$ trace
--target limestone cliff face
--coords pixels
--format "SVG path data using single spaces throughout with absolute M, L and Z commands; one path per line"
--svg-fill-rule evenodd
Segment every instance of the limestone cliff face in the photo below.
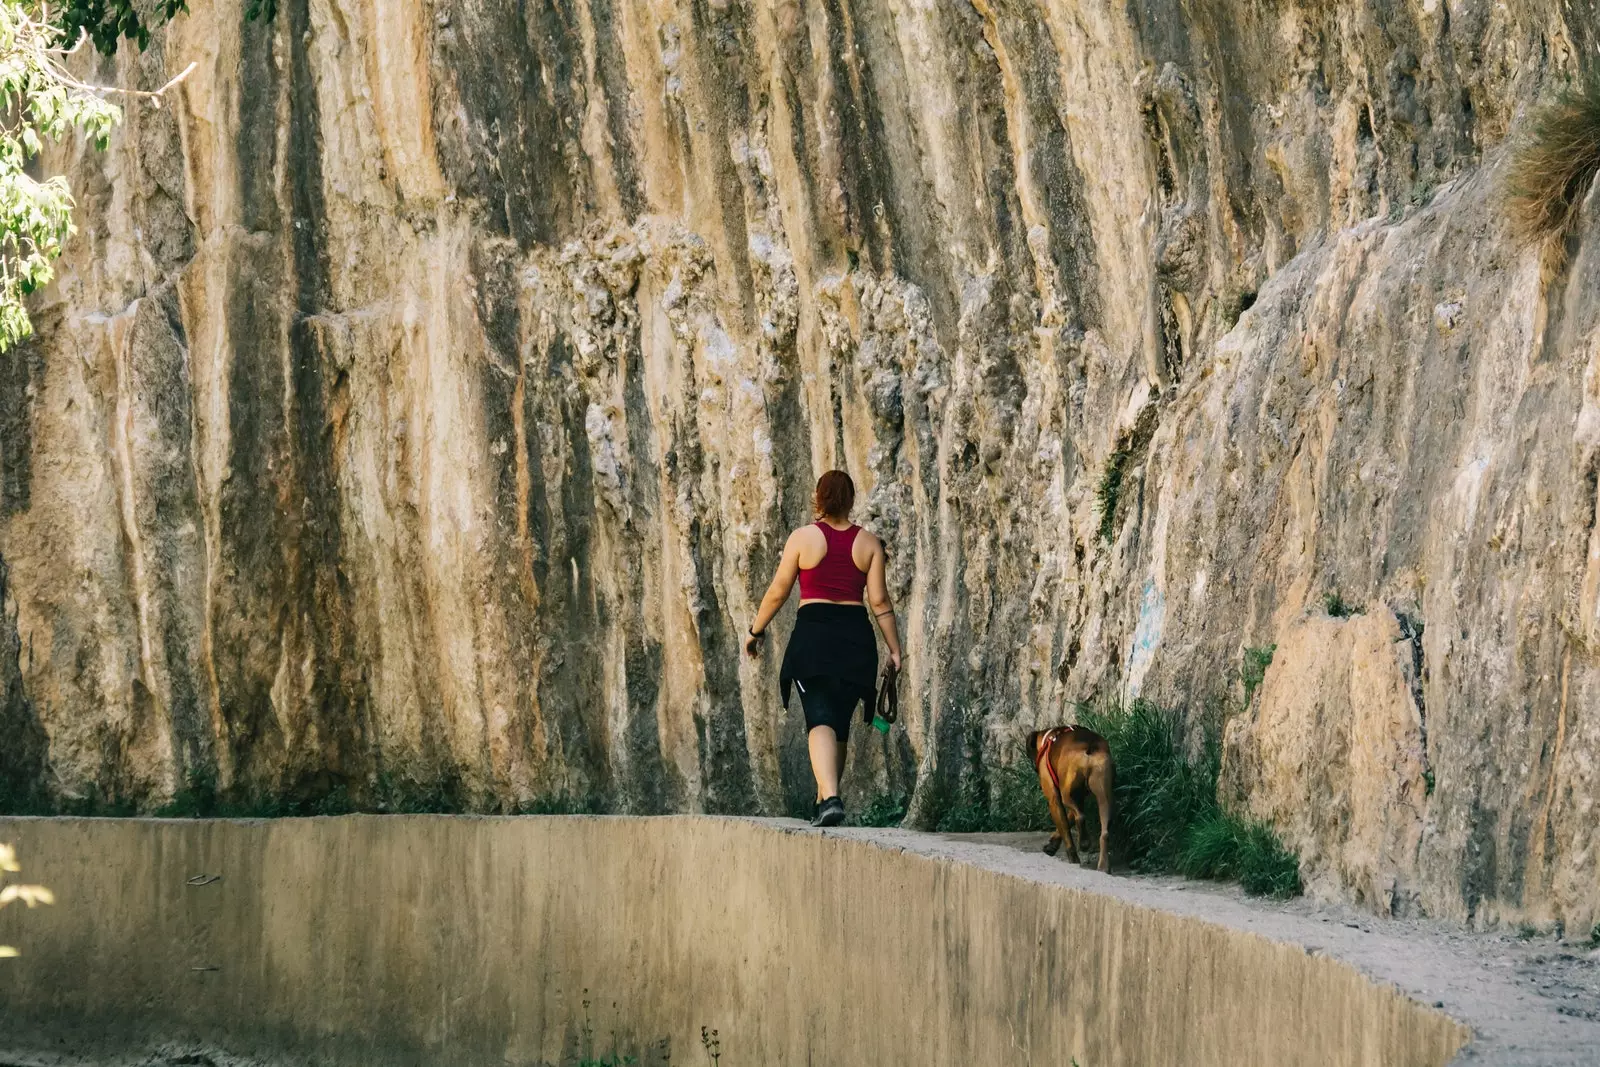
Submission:
M 0 779 L 14 804 L 92 796 L 150 807 L 197 782 L 235 797 L 421 799 L 502 811 L 552 793 L 604 792 L 620 810 L 786 811 L 809 798 L 800 722 L 777 704 L 775 658 L 741 661 L 738 642 L 817 473 L 843 465 L 864 488 L 858 517 L 886 538 L 910 656 L 906 730 L 856 746 L 851 789 L 927 787 L 977 748 L 1002 757 L 1025 728 L 1066 718 L 1070 702 L 1113 687 L 1206 715 L 1237 704 L 1242 650 L 1279 646 L 1255 699 L 1228 722 L 1226 790 L 1301 848 L 1312 888 L 1390 910 L 1587 925 L 1600 913 L 1600 535 L 1600 221 L 1591 209 L 1565 261 L 1511 243 L 1496 210 L 1501 145 L 1530 101 L 1600 57 L 1600 6 L 1592 0 L 1308 2 L 1029 0 L 287 0 L 265 27 L 218 0 L 101 75 L 148 86 L 199 63 L 170 109 L 135 108 L 108 153 L 70 158 L 82 230 L 37 313 L 38 341 L 0 361 Z M 1330 592 L 1355 613 L 1328 617 Z

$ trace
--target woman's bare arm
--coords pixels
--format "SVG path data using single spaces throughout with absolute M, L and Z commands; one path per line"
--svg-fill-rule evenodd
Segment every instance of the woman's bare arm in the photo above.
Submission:
M 746 652 L 753 657 L 759 653 L 759 647 L 767 626 L 788 599 L 799 573 L 799 538 L 798 531 L 789 536 L 773 579 L 762 600 L 745 642 Z
M 886 551 L 881 542 L 874 547 L 867 577 L 867 597 L 871 612 L 876 619 L 890 653 L 892 663 L 898 672 L 901 665 L 901 649 L 896 621 L 886 582 Z

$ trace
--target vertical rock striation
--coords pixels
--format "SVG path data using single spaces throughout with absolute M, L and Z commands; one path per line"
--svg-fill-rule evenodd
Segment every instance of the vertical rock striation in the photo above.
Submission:
M 1231 678 L 1245 648 L 1280 646 L 1260 691 L 1228 721 L 1225 789 L 1300 847 L 1317 891 L 1475 921 L 1560 920 L 1576 931 L 1600 917 L 1595 805 L 1600 796 L 1600 534 L 1600 223 L 1591 204 L 1563 262 L 1514 244 L 1499 219 L 1497 173 L 1517 117 L 1553 85 L 1600 62 L 1595 0 L 1308 2 L 772 0 L 284 0 L 272 24 L 247 22 L 235 1 L 203 6 L 100 74 L 148 86 L 197 61 L 172 108 L 132 107 L 109 152 L 70 157 L 81 232 L 35 314 L 38 340 L 0 360 L 0 782 L 13 806 L 88 798 L 153 808 L 184 789 L 312 803 L 325 796 L 509 810 L 553 794 L 603 794 L 620 810 L 786 811 L 810 796 L 799 721 L 777 705 L 774 660 L 742 661 L 739 640 L 817 472 L 843 465 L 864 487 L 859 517 L 886 537 L 910 655 L 906 730 L 856 746 L 853 788 L 929 788 L 972 749 L 1005 756 L 1025 728 L 1066 718 L 1070 702 L 1112 689 L 1213 715 L 1239 696 Z M 1330 593 L 1355 614 L 1325 618 Z

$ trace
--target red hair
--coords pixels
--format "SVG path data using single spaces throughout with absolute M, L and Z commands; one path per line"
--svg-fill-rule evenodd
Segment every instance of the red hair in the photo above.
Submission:
M 855 497 L 855 486 L 849 475 L 841 470 L 830 470 L 821 476 L 817 484 L 814 500 L 814 511 L 820 517 L 847 518 L 853 506 Z

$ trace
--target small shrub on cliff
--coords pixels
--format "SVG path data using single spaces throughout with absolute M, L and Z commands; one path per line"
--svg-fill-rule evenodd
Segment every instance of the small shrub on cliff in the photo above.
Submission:
M 1245 648 L 1240 669 L 1240 677 L 1244 692 L 1244 704 L 1248 707 L 1255 692 L 1264 679 L 1265 672 L 1272 662 L 1276 648 L 1275 644 L 1269 646 Z
M 1346 618 L 1360 613 L 1360 608 L 1343 600 L 1341 595 L 1336 591 L 1331 591 L 1324 596 L 1324 608 L 1327 615 L 1334 618 Z
M 1103 542 L 1110 543 L 1115 537 L 1115 517 L 1123 480 L 1123 470 L 1128 458 L 1127 450 L 1119 449 L 1109 457 L 1096 490 L 1096 508 L 1099 519 L 1098 534 Z
M 1535 112 L 1514 149 L 1506 180 L 1507 206 L 1514 232 L 1527 242 L 1567 234 L 1600 168 L 1600 74 L 1592 74 L 1558 95 L 1552 102 Z

